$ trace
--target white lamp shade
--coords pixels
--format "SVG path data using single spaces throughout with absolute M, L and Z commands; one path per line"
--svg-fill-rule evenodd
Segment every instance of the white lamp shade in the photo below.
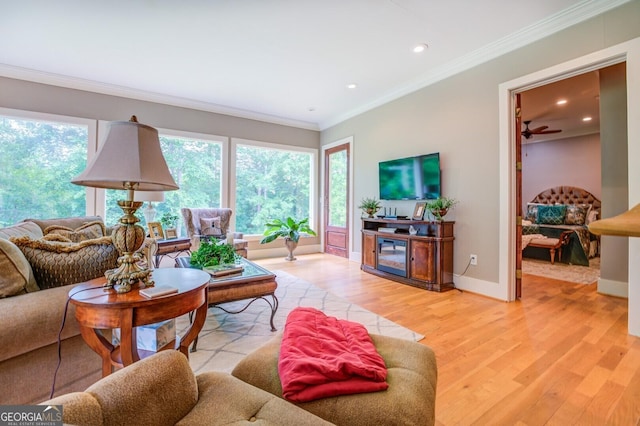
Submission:
M 159 202 L 163 202 L 165 198 L 163 191 L 136 191 L 134 195 L 134 201 L 140 201 Z
M 146 191 L 152 191 L 175 190 L 179 189 L 170 173 L 160 147 L 157 130 L 152 127 L 138 123 L 133 115 L 132 121 L 118 121 L 109 123 L 107 135 L 96 156 L 82 173 L 72 180 L 72 183 L 85 186 L 110 189 L 128 189 L 127 184 L 138 184 L 132 189 Z

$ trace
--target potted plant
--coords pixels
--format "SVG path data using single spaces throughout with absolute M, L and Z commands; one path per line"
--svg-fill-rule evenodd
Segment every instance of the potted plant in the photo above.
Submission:
M 166 230 L 165 234 L 167 239 L 172 238 L 177 238 L 177 224 L 179 216 L 169 211 L 163 214 L 160 219 L 161 224 Z
M 360 204 L 358 208 L 363 210 L 367 214 L 369 218 L 372 218 L 375 213 L 381 208 L 380 201 L 374 198 L 368 198 L 366 197 L 362 199 Z
M 235 263 L 237 259 L 237 255 L 232 244 L 221 243 L 216 240 L 210 241 L 202 241 L 198 249 L 191 254 L 190 261 L 191 266 L 201 268 Z
M 264 236 L 260 242 L 262 244 L 268 243 L 280 237 L 284 238 L 286 246 L 289 252 L 288 257 L 284 260 L 292 261 L 297 259 L 293 256 L 293 252 L 297 246 L 301 233 L 305 233 L 314 236 L 317 234 L 310 228 L 308 224 L 309 219 L 307 218 L 298 221 L 289 216 L 285 221 L 278 219 L 273 219 L 266 223 L 265 226 Z
M 428 201 L 426 207 L 437 220 L 441 221 L 448 212 L 450 208 L 451 209 L 459 202 L 453 198 L 443 197 L 436 198 L 438 199 Z

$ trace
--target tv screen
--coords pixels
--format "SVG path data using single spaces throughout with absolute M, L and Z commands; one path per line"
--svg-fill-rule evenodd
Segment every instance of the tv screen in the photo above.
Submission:
M 435 199 L 439 197 L 441 192 L 441 181 L 439 153 L 431 154 L 379 162 L 379 187 L 381 200 L 414 200 Z

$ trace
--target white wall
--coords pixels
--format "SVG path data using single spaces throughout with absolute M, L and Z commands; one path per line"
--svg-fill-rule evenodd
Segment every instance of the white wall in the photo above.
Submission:
M 513 274 L 513 268 L 501 266 L 501 262 L 512 262 L 513 251 L 502 249 L 501 244 L 512 239 L 511 223 L 516 214 L 503 215 L 512 195 L 512 175 L 504 161 L 509 159 L 509 140 L 504 141 L 499 125 L 502 118 L 510 122 L 513 112 L 505 108 L 502 112 L 499 97 L 501 84 L 606 48 L 640 36 L 640 26 L 636 24 L 640 15 L 640 1 L 633 1 L 618 8 L 483 64 L 341 123 L 321 133 L 322 145 L 350 136 L 354 139 L 354 199 L 356 203 L 362 198 L 377 193 L 377 163 L 382 160 L 428 152 L 441 152 L 444 194 L 458 199 L 460 203 L 447 218 L 455 221 L 454 273 L 460 274 L 466 266 L 471 253 L 478 254 L 478 266 L 471 267 L 464 276 L 456 278 L 456 286 L 505 300 L 509 299 L 507 272 Z M 354 212 L 352 237 L 355 253 L 361 250 L 359 212 Z
M 590 192 L 598 199 L 602 200 L 601 179 L 601 147 L 599 134 L 593 134 L 579 137 L 561 139 L 536 143 L 526 143 L 522 149 L 522 178 L 523 212 L 526 212 L 526 204 L 542 191 L 555 186 L 574 186 L 582 188 Z

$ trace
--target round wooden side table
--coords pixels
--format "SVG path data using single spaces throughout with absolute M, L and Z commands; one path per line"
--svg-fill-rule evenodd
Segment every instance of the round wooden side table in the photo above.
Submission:
M 178 288 L 179 292 L 150 299 L 139 294 L 140 290 L 137 284 L 129 293 L 119 294 L 112 289 L 106 289 L 102 287 L 106 282 L 106 278 L 99 278 L 82 283 L 74 287 L 69 293 L 71 301 L 75 306 L 75 316 L 79 324 L 82 337 L 89 346 L 102 357 L 102 377 L 112 374 L 112 367 L 121 367 L 130 365 L 151 352 L 138 350 L 136 327 L 168 320 L 196 310 L 195 317 L 183 336 L 177 336 L 174 342 L 162 348 L 179 350 L 188 357 L 188 347 L 197 336 L 204 324 L 207 313 L 207 285 L 211 277 L 204 271 L 193 269 L 171 268 L 153 269 L 152 276 L 156 287 L 165 285 Z M 120 328 L 120 345 L 114 345 L 104 337 L 100 330 Z

